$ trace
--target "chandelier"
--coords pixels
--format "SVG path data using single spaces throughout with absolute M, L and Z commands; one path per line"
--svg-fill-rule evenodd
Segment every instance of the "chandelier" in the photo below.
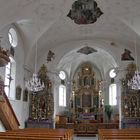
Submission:
M 27 89 L 33 93 L 34 95 L 37 91 L 38 92 L 44 89 L 44 87 L 45 87 L 43 82 L 41 82 L 41 81 L 38 77 L 38 76 L 36 72 L 37 56 L 37 41 L 36 44 L 36 48 L 35 61 L 35 72 L 34 72 L 32 77 L 26 84 Z
M 135 51 L 136 59 L 135 57 L 136 61 L 136 69 L 133 76 L 131 80 L 128 80 L 128 84 L 127 82 L 128 87 L 129 87 L 134 90 L 140 90 L 140 73 L 137 67 L 137 54 L 136 50 L 137 52 L 136 47 L 136 38 L 135 40 Z

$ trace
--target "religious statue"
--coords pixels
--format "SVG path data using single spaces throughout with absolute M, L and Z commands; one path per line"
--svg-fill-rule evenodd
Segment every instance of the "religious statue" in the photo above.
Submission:
M 49 51 L 47 57 L 47 63 L 51 61 L 53 61 L 51 60 L 55 58 L 55 53 L 50 50 Z
M 121 56 L 121 60 L 124 61 L 134 61 L 134 59 L 131 55 L 131 51 L 127 49 L 124 49 L 124 52 Z

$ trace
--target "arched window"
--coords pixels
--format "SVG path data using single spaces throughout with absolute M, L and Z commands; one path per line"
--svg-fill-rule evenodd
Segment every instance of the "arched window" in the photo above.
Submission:
M 59 88 L 59 106 L 67 107 L 66 106 L 66 86 L 64 85 L 60 85 Z
M 18 39 L 16 31 L 14 28 L 10 28 L 8 34 L 9 41 L 11 46 L 14 47 L 16 47 L 18 43 Z
M 109 104 L 113 106 L 113 105 L 117 105 L 117 98 L 116 100 L 117 94 L 117 88 L 116 84 L 111 84 L 109 87 Z
M 110 78 L 114 78 L 118 75 L 117 74 L 114 68 L 110 70 L 109 73 Z
M 66 78 L 66 73 L 64 71 L 60 71 L 59 73 L 59 77 L 61 80 L 65 80 Z
M 6 65 L 5 70 L 5 92 L 8 98 L 15 99 L 15 76 L 16 68 L 16 64 L 13 58 L 10 58 L 10 62 Z

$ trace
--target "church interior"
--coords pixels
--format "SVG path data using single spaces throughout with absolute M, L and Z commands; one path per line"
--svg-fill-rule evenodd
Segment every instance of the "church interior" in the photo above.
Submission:
M 117 139 L 140 139 L 140 74 L 139 70 L 140 64 L 140 58 L 139 54 L 140 50 L 140 0 L 10 0 L 0 0 L 0 79 L 0 139 L 28 139 L 32 140 L 36 139 L 40 140 L 44 139 L 51 140 L 75 140 L 79 137 L 87 139 L 90 137 L 94 139 L 106 140 Z M 125 136 L 129 134 L 129 138 Z

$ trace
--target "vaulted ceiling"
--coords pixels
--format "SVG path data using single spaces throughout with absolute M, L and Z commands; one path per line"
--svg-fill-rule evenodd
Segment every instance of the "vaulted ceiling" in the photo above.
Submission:
M 27 55 L 25 62 L 28 63 L 33 60 L 34 56 L 33 48 L 37 41 L 38 47 L 38 56 L 44 56 L 49 49 L 54 50 L 56 54 L 59 54 L 56 64 L 60 64 L 59 68 L 65 69 L 66 68 L 71 68 L 75 65 L 79 65 L 83 60 L 89 61 L 94 60 L 93 62 L 100 69 L 106 72 L 109 68 L 117 66 L 118 61 L 115 55 L 116 51 L 119 53 L 122 51 L 116 50 L 128 47 L 131 50 L 133 50 L 134 43 L 134 39 L 137 38 L 137 44 L 140 44 L 139 38 L 140 32 L 140 0 L 96 0 L 100 8 L 104 14 L 93 24 L 85 25 L 79 25 L 74 23 L 67 15 L 74 1 L 75 0 L 0 0 L 0 29 L 2 29 L 8 25 L 12 23 L 17 27 L 20 34 L 24 43 L 25 51 Z M 85 55 L 76 53 L 78 49 L 84 46 L 85 44 L 97 49 L 98 51 L 96 55 L 92 55 L 88 57 Z M 116 60 L 116 62 L 113 61 Z M 106 65 L 103 64 L 106 63 Z

